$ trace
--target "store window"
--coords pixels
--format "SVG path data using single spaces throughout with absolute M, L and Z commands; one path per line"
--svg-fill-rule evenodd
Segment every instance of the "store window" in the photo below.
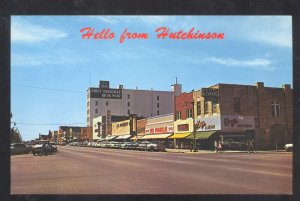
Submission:
M 130 110 L 129 111 L 128 109 L 127 114 L 130 114 Z
M 280 106 L 279 102 L 275 101 L 273 101 L 271 102 L 272 112 L 272 116 L 276 117 L 280 116 Z
M 186 112 L 187 118 L 192 118 L 192 109 L 187 109 Z
M 157 115 L 159 115 L 160 114 L 158 109 L 157 111 Z
M 233 109 L 235 113 L 240 113 L 240 98 L 239 97 L 235 97 L 233 100 Z

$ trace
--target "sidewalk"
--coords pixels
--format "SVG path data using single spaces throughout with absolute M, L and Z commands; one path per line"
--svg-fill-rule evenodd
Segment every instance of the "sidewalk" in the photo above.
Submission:
M 198 150 L 195 152 L 191 152 L 190 150 L 186 149 L 174 149 L 166 148 L 166 152 L 175 153 L 182 153 L 193 154 L 210 153 L 217 153 L 213 150 Z M 255 153 L 292 153 L 290 152 L 286 152 L 283 150 L 277 150 L 279 151 L 273 150 L 269 150 L 265 151 L 255 151 Z M 221 153 L 248 153 L 247 151 L 241 150 L 222 150 L 218 152 Z M 253 154 L 252 152 L 251 154 Z

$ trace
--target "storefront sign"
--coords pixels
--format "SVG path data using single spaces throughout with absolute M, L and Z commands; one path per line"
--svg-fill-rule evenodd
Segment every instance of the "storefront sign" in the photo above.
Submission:
M 140 119 L 142 120 L 137 120 L 137 133 L 138 135 L 142 135 L 145 134 L 146 120 L 144 119 Z
M 130 120 L 124 120 L 126 121 L 116 122 L 112 123 L 112 135 L 121 135 L 130 134 Z
M 203 97 L 218 97 L 219 95 L 219 91 L 218 89 L 210 88 L 202 88 L 201 91 Z
M 155 134 L 168 133 L 172 133 L 173 131 L 173 126 L 166 126 L 164 127 L 150 128 L 145 130 L 145 134 Z
M 209 117 L 205 117 L 201 118 L 195 120 L 195 129 L 198 131 L 206 131 L 221 130 L 221 117 L 219 116 L 213 116 Z
M 189 124 L 181 124 L 177 125 L 178 132 L 179 131 L 189 131 Z
M 252 116 L 247 116 L 229 115 L 225 115 L 223 116 L 222 117 L 222 130 L 227 131 L 238 131 L 253 130 L 254 128 L 254 117 Z
M 94 88 L 90 88 L 90 97 L 93 98 L 100 98 L 117 99 L 121 99 L 122 97 L 122 90 L 120 89 L 110 89 Z

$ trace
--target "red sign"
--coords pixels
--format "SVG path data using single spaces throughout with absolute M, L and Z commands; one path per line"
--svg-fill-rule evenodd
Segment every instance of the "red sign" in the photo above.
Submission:
M 164 126 L 166 127 L 161 127 L 146 129 L 145 132 L 147 134 L 155 134 L 168 133 L 173 132 L 173 126 Z
M 189 131 L 189 124 L 180 124 L 176 127 L 178 127 L 178 131 Z

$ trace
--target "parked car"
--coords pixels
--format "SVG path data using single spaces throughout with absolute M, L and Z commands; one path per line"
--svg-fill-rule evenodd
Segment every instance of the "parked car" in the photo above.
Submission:
M 133 148 L 134 142 L 124 142 L 122 143 L 121 144 L 121 148 L 124 149 L 130 149 L 132 146 Z
M 12 143 L 10 146 L 10 151 L 12 155 L 15 154 L 27 154 L 31 151 L 31 147 L 26 145 L 27 144 L 21 143 Z
M 56 145 L 53 149 L 53 147 L 49 141 L 47 140 L 40 140 L 33 146 L 32 151 L 32 153 L 35 157 L 35 155 L 41 155 L 45 154 L 43 155 L 53 154 L 55 149 L 55 147 L 57 152 L 57 148 Z
M 151 151 L 165 151 L 165 145 L 164 145 L 160 143 L 153 143 L 148 141 L 144 141 L 142 142 L 138 145 L 138 149 L 140 150 Z
M 286 144 L 284 147 L 284 148 L 286 152 L 290 152 L 293 151 L 293 144 Z

